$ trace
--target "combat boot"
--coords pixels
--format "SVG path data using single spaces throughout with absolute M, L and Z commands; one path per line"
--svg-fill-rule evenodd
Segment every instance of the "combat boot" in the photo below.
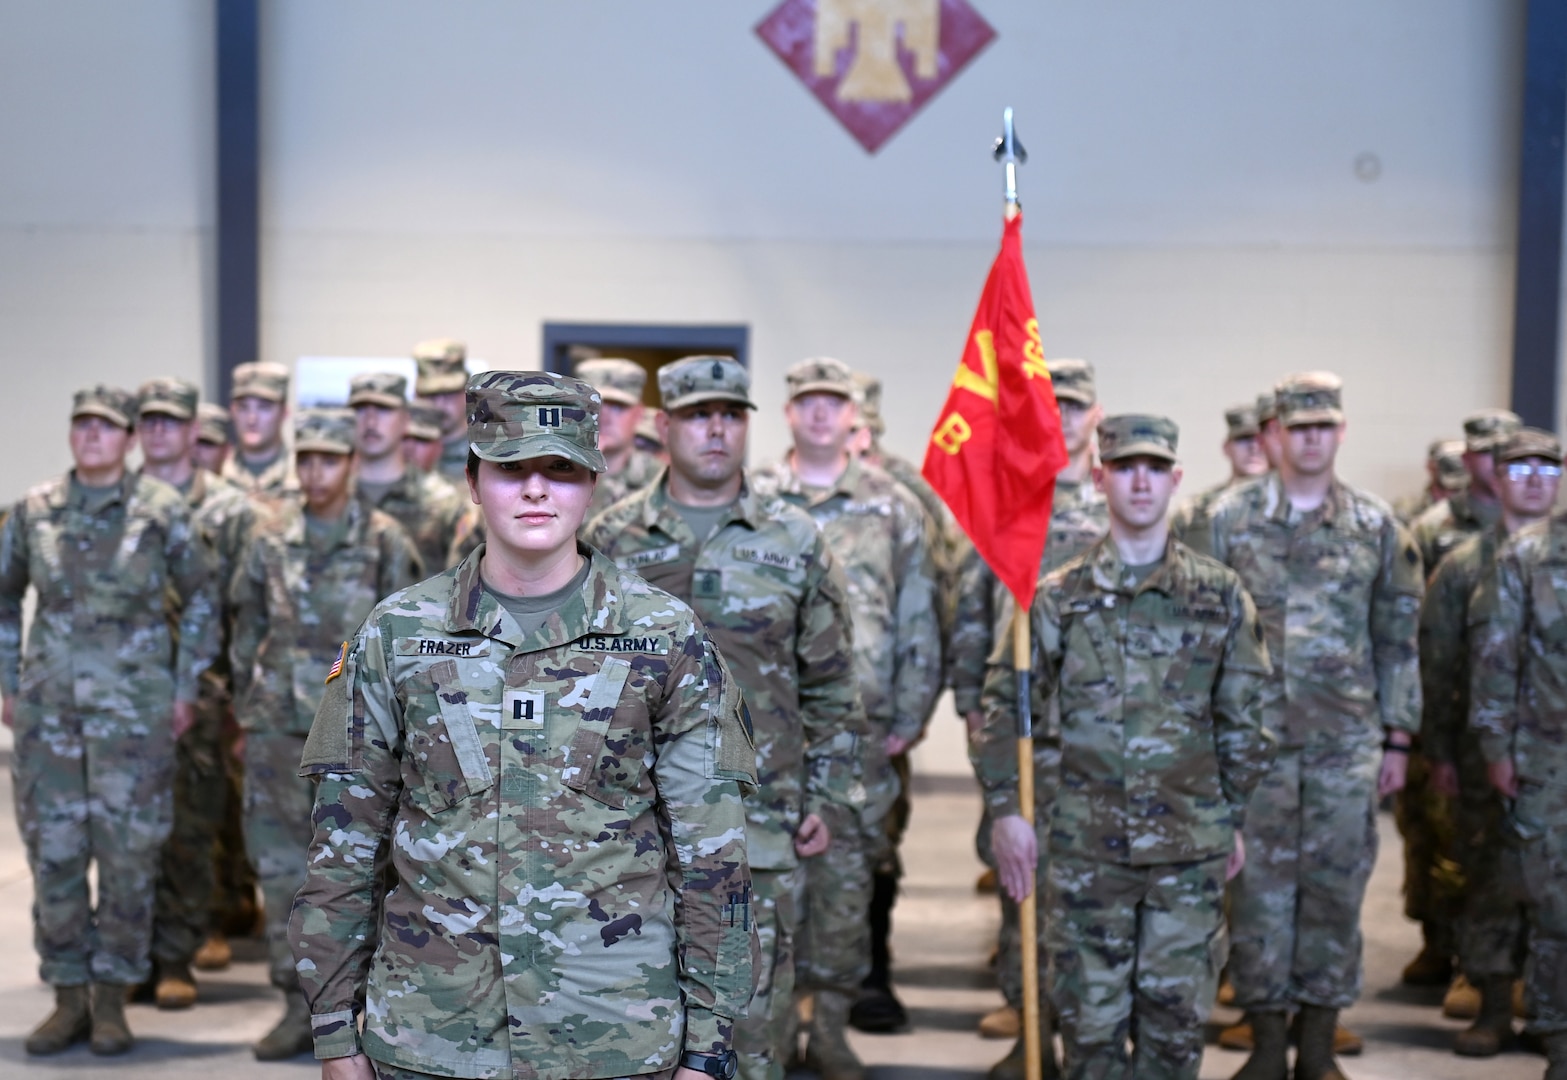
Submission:
M 232 948 L 226 936 L 222 932 L 214 930 L 210 933 L 197 950 L 193 960 L 196 969 L 207 971 L 217 971 L 226 969 L 232 961 Z
M 1479 987 L 1480 1003 L 1473 1025 L 1455 1037 L 1454 1051 L 1458 1056 L 1475 1057 L 1488 1057 L 1495 1056 L 1510 1045 L 1513 1037 L 1512 1022 L 1512 978 L 1504 975 L 1487 977 Z
M 1232 1080 L 1288 1080 L 1287 1056 L 1287 1020 L 1283 1011 L 1259 1011 L 1248 1014 L 1252 1045 L 1251 1056 Z
M 1419 954 L 1403 969 L 1401 977 L 1404 984 L 1414 986 L 1445 986 L 1451 981 L 1453 970 L 1450 950 L 1446 949 L 1438 939 L 1440 935 L 1433 931 L 1429 924 L 1423 924 L 1423 945 Z
M 1441 1014 L 1451 1019 L 1464 1020 L 1473 1020 L 1480 1015 L 1482 1004 L 1482 997 L 1480 988 L 1474 985 L 1463 973 L 1459 973 L 1454 978 L 1444 996 Z
M 160 962 L 157 966 L 157 974 L 155 990 L 155 1001 L 158 1008 L 168 1010 L 184 1009 L 193 1005 L 197 998 L 197 989 L 189 964 L 182 962 Z
M 1021 1033 L 1021 1025 L 1022 1021 L 1020 1011 L 1009 1005 L 1003 1005 L 982 1016 L 978 1024 L 978 1032 L 983 1039 L 1016 1039 Z
M 25 1051 L 32 1055 L 46 1055 L 59 1053 L 78 1042 L 88 1038 L 91 1030 L 91 1017 L 89 1007 L 89 991 L 86 985 L 55 987 L 56 1005 L 54 1010 L 25 1040 Z
M 988 1071 L 988 1080 L 1025 1080 L 1027 1055 L 1025 1039 L 1020 1035 L 1011 1051 Z M 1060 1073 L 1056 1059 L 1052 1024 L 1047 1007 L 1041 1010 L 1040 1028 L 1041 1050 L 1041 1080 L 1058 1080 Z
M 850 996 L 838 990 L 819 990 L 814 996 L 814 1004 L 809 1023 L 805 1059 L 806 1068 L 817 1073 L 821 1080 L 865 1080 L 865 1068 L 847 1042 L 845 1033 L 850 1007 Z
M 1567 1080 L 1567 1032 L 1556 1032 L 1544 1037 L 1543 1041 L 1548 1063 L 1548 1067 L 1543 1080 Z
M 123 1054 L 131 1049 L 134 1042 L 125 1017 L 126 987 L 120 984 L 104 983 L 93 983 L 91 989 L 91 1019 L 90 1050 L 95 1054 L 105 1056 Z
M 1293 1080 L 1348 1080 L 1338 1067 L 1334 1057 L 1334 1040 L 1339 1010 L 1302 1003 L 1300 1011 L 1300 1036 Z
M 275 1061 L 284 1060 L 313 1051 L 312 1023 L 308 1007 L 302 993 L 297 990 L 285 991 L 285 1013 L 277 1025 L 257 1042 L 252 1048 L 254 1057 L 260 1061 Z

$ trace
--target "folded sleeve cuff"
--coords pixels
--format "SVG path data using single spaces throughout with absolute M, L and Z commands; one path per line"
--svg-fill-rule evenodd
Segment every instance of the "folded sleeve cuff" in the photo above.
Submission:
M 733 1023 L 710 1010 L 688 1003 L 686 1009 L 685 1051 L 702 1054 L 720 1054 L 732 1048 L 733 1038 Z
M 352 1056 L 361 1052 L 357 1020 L 353 1011 L 349 1009 L 323 1014 L 312 1014 L 312 1029 L 315 1057 L 320 1060 Z

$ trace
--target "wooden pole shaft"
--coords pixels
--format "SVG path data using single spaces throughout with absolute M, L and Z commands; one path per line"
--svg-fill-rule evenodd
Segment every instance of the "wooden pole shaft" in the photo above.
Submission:
M 1017 750 L 1020 811 L 1031 828 L 1035 825 L 1034 763 L 1030 690 L 1031 648 L 1029 614 L 1027 608 L 1017 605 L 1013 615 L 1012 631 L 1013 661 L 1018 693 L 1018 725 Z M 1023 999 L 1022 1021 L 1027 1080 L 1041 1080 L 1040 992 L 1036 912 L 1037 908 L 1037 889 L 1032 889 L 1019 905 Z

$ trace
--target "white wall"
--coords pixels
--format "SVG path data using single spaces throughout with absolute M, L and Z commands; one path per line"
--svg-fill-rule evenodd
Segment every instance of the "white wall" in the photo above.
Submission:
M 797 358 L 826 351 L 885 376 L 893 448 L 917 457 L 953 369 L 999 229 L 999 171 L 986 155 L 1003 104 L 1014 104 L 1032 163 L 1023 170 L 1027 250 L 1047 353 L 1093 359 L 1109 409 L 1170 411 L 1186 430 L 1192 484 L 1218 478 L 1219 412 L 1292 369 L 1330 366 L 1345 375 L 1352 429 L 1344 472 L 1392 494 L 1416 483 L 1425 443 L 1471 408 L 1506 401 L 1522 0 L 1331 0 L 1287 7 L 1236 0 L 975 0 L 999 39 L 876 156 L 867 156 L 751 33 L 775 0 L 418 3 L 413 0 L 268 0 L 263 23 L 263 357 L 396 354 L 421 337 L 456 334 L 491 361 L 537 365 L 542 321 L 748 322 L 762 411 L 755 456 L 782 449 L 781 371 Z M 211 219 L 210 14 L 197 0 L 108 5 L 52 0 L 0 0 L 0 101 L 0 144 L 30 151 L 0 155 L 0 331 L 29 420 L 6 437 L 53 445 L 68 389 L 93 375 L 199 371 L 207 341 L 206 232 Z M 0 457 L 0 498 L 59 463 Z M 1382 163 L 1375 182 L 1357 179 L 1354 162 L 1369 153 Z

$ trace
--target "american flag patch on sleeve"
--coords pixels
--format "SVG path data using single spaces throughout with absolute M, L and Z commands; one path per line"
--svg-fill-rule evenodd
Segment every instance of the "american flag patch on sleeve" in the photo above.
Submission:
M 329 683 L 334 679 L 341 675 L 346 662 L 349 645 L 345 640 L 341 645 L 337 656 L 328 673 L 324 682 Z

